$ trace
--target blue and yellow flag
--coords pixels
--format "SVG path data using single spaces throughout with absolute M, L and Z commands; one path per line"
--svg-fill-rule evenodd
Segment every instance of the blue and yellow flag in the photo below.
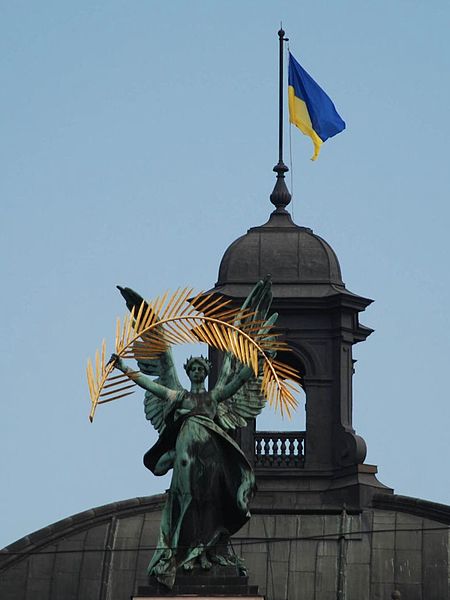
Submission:
M 306 135 L 312 138 L 314 146 L 314 152 L 312 160 L 316 160 L 319 154 L 321 145 L 329 138 L 343 131 L 346 125 L 337 112 L 333 103 L 329 97 L 295 59 L 289 52 L 288 91 L 290 122 L 294 124 Z

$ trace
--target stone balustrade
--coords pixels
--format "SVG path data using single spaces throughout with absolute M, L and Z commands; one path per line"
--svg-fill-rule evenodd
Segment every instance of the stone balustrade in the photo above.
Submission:
M 304 464 L 304 449 L 305 431 L 289 431 L 285 432 L 269 431 L 256 431 L 254 435 L 255 445 L 255 468 L 301 468 Z

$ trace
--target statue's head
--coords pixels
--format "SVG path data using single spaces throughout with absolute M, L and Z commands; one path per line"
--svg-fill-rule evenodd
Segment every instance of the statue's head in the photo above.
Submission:
M 196 357 L 191 356 L 184 365 L 184 368 L 189 378 L 192 383 L 203 383 L 210 371 L 211 365 L 208 359 L 202 356 Z

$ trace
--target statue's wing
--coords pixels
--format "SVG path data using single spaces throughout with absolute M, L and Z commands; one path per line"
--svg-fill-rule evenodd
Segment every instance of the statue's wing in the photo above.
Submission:
M 170 347 L 166 352 L 158 357 L 158 359 L 143 361 L 137 361 L 140 371 L 147 375 L 156 377 L 155 382 L 165 387 L 175 390 L 181 391 L 183 388 L 178 378 L 174 364 Z M 165 424 L 165 414 L 164 412 L 167 407 L 167 402 L 161 399 L 147 390 L 144 399 L 144 409 L 147 420 L 149 420 L 158 432 L 161 433 Z
M 249 421 L 259 415 L 266 403 L 265 397 L 261 394 L 261 381 L 260 377 L 256 378 L 253 377 L 239 389 L 235 395 L 228 399 L 219 403 L 216 416 L 216 421 L 225 429 L 235 429 L 241 427 L 245 427 Z
M 231 397 L 219 403 L 217 408 L 216 421 L 225 429 L 235 429 L 241 427 L 245 427 L 251 419 L 255 418 L 261 412 L 267 402 L 261 392 L 261 376 L 257 377 L 252 377 Z M 242 366 L 240 362 L 230 353 L 226 353 L 223 362 L 219 377 L 221 385 L 225 385 L 235 377 L 238 371 Z
M 230 398 L 219 403 L 216 419 L 224 429 L 233 429 L 246 426 L 250 420 L 258 416 L 266 404 L 266 400 L 261 392 L 262 375 L 261 368 L 258 377 L 252 377 Z M 278 316 L 275 312 L 271 317 L 267 318 L 272 299 L 271 284 L 269 277 L 262 281 L 258 282 L 242 306 L 242 310 L 250 309 L 254 315 L 250 319 L 265 323 L 261 330 L 265 327 L 269 330 L 275 322 Z M 222 387 L 233 380 L 242 366 L 232 353 L 227 352 L 224 357 L 216 385 Z M 239 321 L 234 325 L 239 326 Z
M 155 382 L 163 386 L 176 391 L 181 391 L 183 388 L 178 378 L 170 347 L 169 345 L 167 350 L 156 358 L 149 360 L 137 360 L 138 369 L 143 373 L 151 377 L 156 377 Z M 150 392 L 146 390 L 144 402 L 144 408 L 147 420 L 150 420 L 155 429 L 160 433 L 164 427 L 164 413 L 167 403 Z M 117 286 L 125 300 L 127 306 L 130 311 L 134 308 L 136 314 L 144 300 L 139 294 L 130 288 L 124 288 Z
M 265 322 L 269 328 L 275 323 L 277 316 L 273 315 L 269 318 L 267 318 L 272 300 L 271 282 L 269 275 L 266 279 L 257 283 L 241 307 L 242 311 L 249 310 L 252 315 L 245 317 L 245 321 L 261 322 Z M 230 352 L 226 352 L 224 357 L 216 383 L 216 387 L 225 385 L 232 380 L 241 366 Z M 239 327 L 243 324 L 239 320 L 234 323 L 235 326 Z
M 163 430 L 165 426 L 164 415 L 164 408 L 167 403 L 150 392 L 146 390 L 144 401 L 144 410 L 146 419 L 150 421 L 153 426 L 157 431 L 160 434 Z

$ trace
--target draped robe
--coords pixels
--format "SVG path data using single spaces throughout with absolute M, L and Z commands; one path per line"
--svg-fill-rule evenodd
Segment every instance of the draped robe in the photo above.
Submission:
M 157 442 L 144 456 L 144 465 L 157 475 L 164 474 L 169 468 L 173 468 L 172 480 L 162 515 L 158 545 L 148 568 L 149 574 L 168 587 L 173 587 L 178 567 L 191 568 L 198 558 L 202 567 L 207 568 L 208 563 L 239 566 L 239 559 L 230 552 L 228 538 L 240 529 L 250 517 L 248 505 L 255 489 L 255 479 L 251 465 L 235 441 L 215 422 L 217 403 L 208 391 L 196 394 L 182 390 L 168 408 L 165 420 L 165 426 Z M 161 464 L 166 465 L 161 473 Z

